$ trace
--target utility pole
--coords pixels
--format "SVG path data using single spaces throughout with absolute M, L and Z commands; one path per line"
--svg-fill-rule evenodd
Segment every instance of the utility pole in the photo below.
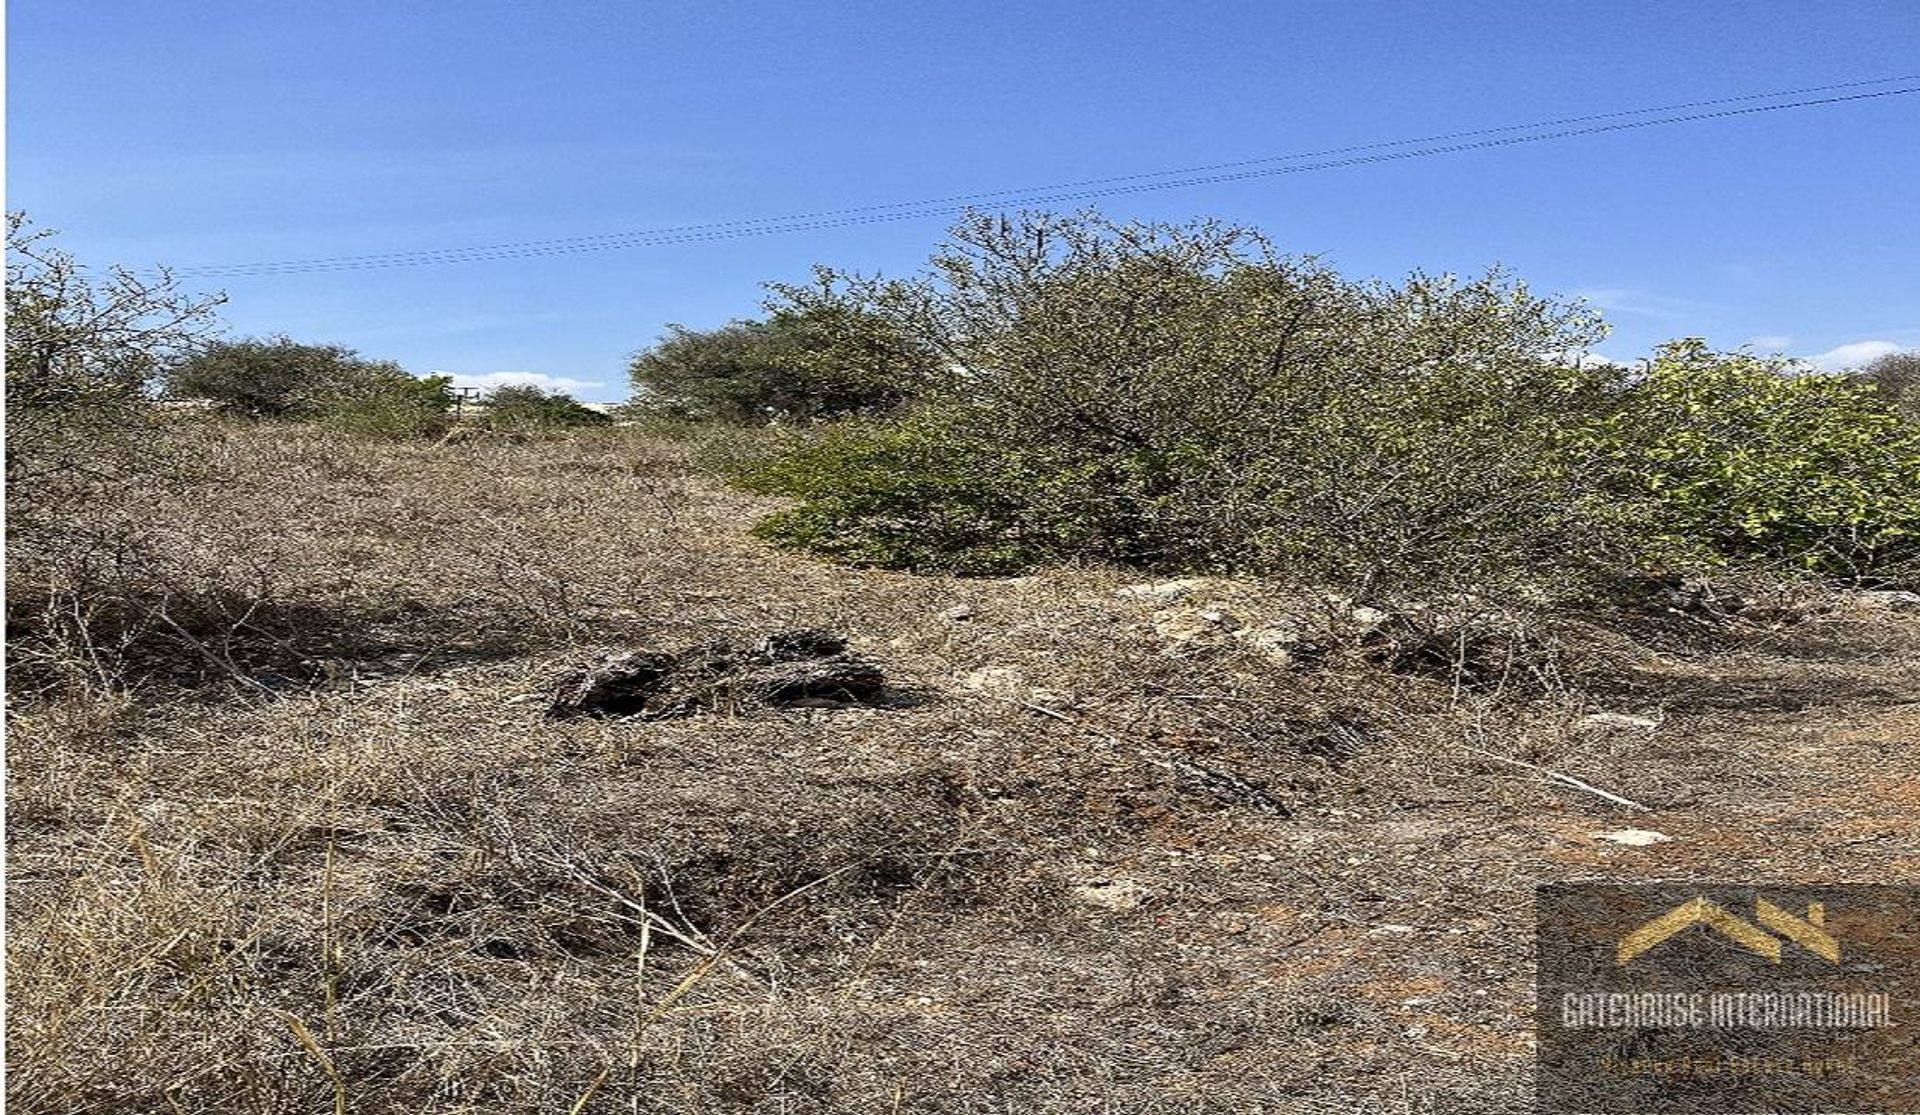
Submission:
M 453 389 L 456 402 L 456 421 L 460 420 L 464 413 L 464 406 L 471 401 L 476 403 L 483 393 L 479 387 L 458 387 Z

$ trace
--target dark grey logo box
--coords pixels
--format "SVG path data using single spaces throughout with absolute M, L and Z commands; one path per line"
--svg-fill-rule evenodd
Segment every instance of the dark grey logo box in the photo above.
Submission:
M 1603 884 L 1544 885 L 1537 890 L 1537 1109 L 1544 1113 L 1920 1112 L 1920 887 L 1867 884 L 1824 885 L 1711 883 Z

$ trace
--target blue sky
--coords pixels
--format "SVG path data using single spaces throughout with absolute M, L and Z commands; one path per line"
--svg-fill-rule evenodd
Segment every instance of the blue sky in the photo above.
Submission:
M 16 0 L 8 5 L 8 208 L 24 208 L 86 263 L 222 265 L 596 235 L 1061 182 L 1920 71 L 1920 2 L 1477 3 L 757 3 L 95 2 Z M 1920 344 L 1920 94 L 1107 199 L 1113 217 L 1223 217 L 1260 226 L 1290 251 L 1319 253 L 1349 274 L 1397 276 L 1411 269 L 1474 271 L 1501 262 L 1539 289 L 1591 298 L 1617 329 L 1600 352 L 1629 359 L 1685 334 L 1828 360 Z M 232 334 L 281 332 L 472 379 L 543 375 L 594 400 L 624 396 L 624 361 L 672 321 L 702 328 L 757 312 L 763 280 L 803 278 L 812 262 L 899 272 L 923 260 L 944 222 L 924 219 L 739 239 L 443 266 L 222 278 Z

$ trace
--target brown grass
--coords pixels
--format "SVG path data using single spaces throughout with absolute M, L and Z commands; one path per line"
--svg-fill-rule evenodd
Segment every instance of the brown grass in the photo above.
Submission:
M 1215 581 L 1181 602 L 1117 597 L 1125 572 L 1093 568 L 983 581 L 846 569 L 767 550 L 743 532 L 771 503 L 719 489 L 683 466 L 684 449 L 618 429 L 529 444 L 369 446 L 296 430 L 209 425 L 167 435 L 195 483 L 128 482 L 62 510 L 68 544 L 16 537 L 10 580 L 8 1099 L 20 1112 L 590 1112 L 1519 1111 L 1530 1106 L 1529 886 L 1570 877 L 1914 877 L 1920 853 L 1910 824 L 1918 623 L 1844 601 L 1641 629 L 1614 617 L 1487 618 L 1470 640 L 1478 673 L 1463 680 L 1422 638 L 1369 643 L 1315 592 Z M 884 708 L 754 711 L 651 722 L 546 719 L 536 693 L 566 669 L 612 649 L 676 649 L 788 627 L 831 628 L 885 668 L 899 700 Z M 1314 629 L 1326 653 L 1285 668 L 1231 633 L 1172 640 L 1166 612 L 1187 608 Z M 1631 814 L 1481 752 L 1565 771 L 1655 808 Z M 1591 832 L 1630 824 L 1669 832 L 1674 842 L 1637 850 L 1594 841 Z M 1655 730 L 1578 727 L 1579 714 L 1604 709 L 1664 717 Z M 1234 785 L 1256 786 L 1285 809 L 1254 809 Z M 71 537 L 114 540 L 83 561 Z

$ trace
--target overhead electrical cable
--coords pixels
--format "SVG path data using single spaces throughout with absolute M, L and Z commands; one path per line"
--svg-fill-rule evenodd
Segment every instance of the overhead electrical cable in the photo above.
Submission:
M 999 206 L 1043 205 L 1380 163 L 1682 123 L 1743 116 L 1920 93 L 1920 85 L 1782 102 L 1779 97 L 1920 79 L 1920 74 L 1543 121 L 1199 166 L 1084 180 L 1022 190 L 1006 190 L 763 218 L 674 226 L 633 232 L 444 249 L 179 268 L 173 273 L 185 277 L 249 276 L 376 269 L 525 258 L 729 239 L 953 215 L 959 208 L 989 204 Z M 1773 99 L 1774 103 L 1636 119 L 1650 114 L 1748 102 Z M 1443 141 L 1481 137 L 1465 143 Z
M 1556 127 L 1663 112 L 1672 112 L 1920 79 L 1918 74 L 1767 92 L 1487 128 L 1165 170 L 1081 180 L 1045 186 L 980 192 L 903 202 L 884 203 L 790 215 L 675 226 L 624 233 L 472 246 L 464 248 L 369 254 L 285 262 L 286 266 L 380 261 L 418 257 L 537 248 L 583 247 L 614 242 L 616 247 L 636 236 L 659 236 L 864 214 L 889 210 L 985 202 L 998 197 L 1085 188 L 1180 175 L 1189 175 L 1276 162 L 1294 161 L 1472 137 Z M 230 266 L 283 266 L 275 263 Z M 222 270 L 226 267 L 207 267 L 195 271 Z

